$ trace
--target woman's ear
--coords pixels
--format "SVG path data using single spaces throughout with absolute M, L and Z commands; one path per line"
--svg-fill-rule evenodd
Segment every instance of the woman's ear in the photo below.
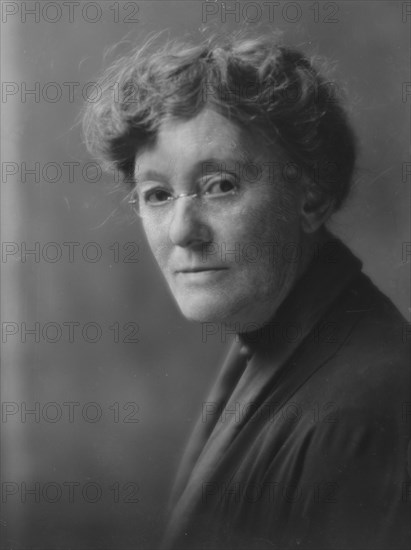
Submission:
M 327 220 L 333 212 L 334 202 L 329 198 L 325 196 L 312 193 L 312 191 L 308 191 L 303 193 L 300 210 L 301 225 L 304 232 L 309 233 L 313 233 L 319 229 Z

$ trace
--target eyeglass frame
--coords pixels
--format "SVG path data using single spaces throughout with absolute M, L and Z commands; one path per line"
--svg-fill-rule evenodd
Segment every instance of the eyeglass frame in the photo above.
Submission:
M 167 202 L 170 204 L 178 199 L 186 197 L 194 199 L 195 198 L 203 198 L 206 196 L 220 198 L 223 196 L 236 195 L 238 194 L 237 190 L 233 189 L 233 190 L 227 192 L 221 195 L 214 195 L 208 191 L 204 192 L 185 193 L 181 193 L 177 195 L 173 196 L 173 195 L 161 204 L 157 206 L 151 208 L 156 208 L 160 206 L 165 206 Z M 128 199 L 127 203 L 132 206 L 139 203 L 139 200 L 136 198 L 132 199 Z M 141 213 L 134 209 L 136 215 L 141 218 L 145 217 L 140 214 Z

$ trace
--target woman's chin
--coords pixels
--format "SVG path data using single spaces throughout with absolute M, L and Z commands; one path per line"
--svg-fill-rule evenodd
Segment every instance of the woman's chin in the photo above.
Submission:
M 214 303 L 210 300 L 184 300 L 178 301 L 178 305 L 181 312 L 186 319 L 190 321 L 203 323 L 210 322 L 218 323 L 230 318 L 230 311 L 223 307 L 221 303 Z

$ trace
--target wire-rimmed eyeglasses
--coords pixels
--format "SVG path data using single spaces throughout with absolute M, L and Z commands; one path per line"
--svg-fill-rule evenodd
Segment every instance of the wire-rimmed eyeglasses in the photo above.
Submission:
M 140 194 L 135 190 L 128 203 L 140 218 L 147 218 L 161 220 L 166 214 L 170 212 L 177 199 L 186 198 L 197 201 L 199 207 L 211 213 L 219 213 L 230 207 L 237 199 L 240 192 L 239 186 L 229 181 L 228 187 L 221 185 L 229 180 L 221 180 L 217 183 L 221 186 L 219 191 L 214 191 L 210 188 L 202 189 L 192 193 L 186 193 L 174 194 L 170 190 L 162 188 L 155 188 Z

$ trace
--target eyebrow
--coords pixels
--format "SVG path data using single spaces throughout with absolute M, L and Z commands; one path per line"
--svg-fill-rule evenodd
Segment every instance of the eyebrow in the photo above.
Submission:
M 135 172 L 134 173 L 134 178 L 136 185 L 141 183 L 145 181 L 160 181 L 166 183 L 167 183 L 168 179 L 165 175 L 158 171 L 149 169 L 139 174 Z
M 205 176 L 204 172 L 206 168 L 208 172 L 215 172 L 227 170 L 230 171 L 231 166 L 235 169 L 239 168 L 241 169 L 248 164 L 253 163 L 245 153 L 244 158 L 237 158 L 233 157 L 229 158 L 222 158 L 212 157 L 202 160 L 195 164 L 189 174 L 192 177 L 198 178 L 200 174 Z M 146 181 L 156 181 L 165 183 L 169 183 L 169 177 L 163 173 L 152 169 L 148 169 L 139 174 L 135 172 L 134 177 L 136 186 Z

